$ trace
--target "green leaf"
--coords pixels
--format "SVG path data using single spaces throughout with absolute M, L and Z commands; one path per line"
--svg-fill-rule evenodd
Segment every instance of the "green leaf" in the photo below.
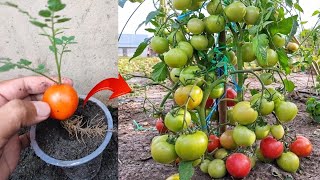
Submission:
M 34 25 L 41 28 L 46 27 L 47 27 L 47 24 L 34 20 L 29 21 Z
M 21 60 L 17 63 L 25 66 L 28 66 L 32 64 L 32 62 L 28 60 L 24 59 L 19 59 Z
M 161 62 L 157 63 L 157 64 L 153 66 L 153 71 L 151 75 L 152 79 L 157 82 L 161 82 L 165 80 L 166 79 L 168 74 L 169 74 L 169 71 L 167 66 L 164 62 Z
M 48 6 L 49 10 L 56 12 L 63 10 L 66 6 L 66 5 L 61 3 L 61 0 L 48 0 Z
M 294 4 L 295 9 L 296 9 L 302 13 L 304 13 L 304 12 L 301 6 L 297 3 Z
M 140 43 L 133 56 L 133 57 L 130 58 L 129 61 L 133 60 L 132 59 L 141 55 L 148 45 L 148 43 L 150 39 L 146 39 L 144 42 Z
M 260 92 L 256 89 L 250 89 L 250 93 L 252 96 Z
M 285 70 L 286 74 L 290 74 L 291 72 L 291 71 L 288 64 L 289 60 L 289 56 L 288 58 L 287 54 L 284 49 L 280 49 L 282 50 L 277 50 L 277 52 L 279 60 L 280 66 Z
M 57 23 L 63 23 L 71 20 L 71 18 L 61 18 L 63 19 L 59 19 L 58 18 Z
M 267 56 L 267 49 L 269 45 L 269 43 L 268 36 L 265 34 L 261 34 L 253 38 L 253 50 L 258 60 L 262 62 L 266 62 Z
M 285 0 L 287 5 L 290 7 L 294 6 L 293 5 L 293 4 L 292 0 Z
M 54 46 L 49 46 L 50 52 L 51 50 L 54 54 L 55 50 Z
M 75 36 L 70 36 L 68 39 L 68 41 L 72 41 L 75 40 Z
M 146 25 L 160 13 L 160 11 L 156 10 L 158 11 L 151 11 L 147 16 L 145 21 L 145 25 Z
M 153 33 L 154 32 L 156 32 L 156 30 L 152 28 L 146 28 L 145 31 Z
M 192 177 L 194 173 L 194 169 L 192 165 L 193 161 L 181 161 L 179 164 L 179 174 L 180 180 L 190 180 Z
M 39 10 L 39 15 L 43 17 L 50 17 L 51 16 L 51 12 L 48 10 L 41 10 L 40 12 Z
M 55 43 L 58 45 L 62 45 L 63 44 L 63 40 L 59 39 L 60 38 L 55 38 Z
M 313 12 L 312 16 L 316 16 L 316 15 L 320 14 L 320 11 L 318 10 L 317 10 Z
M 0 66 L 0 72 L 5 72 L 13 69 L 17 66 L 16 65 L 11 63 L 7 63 L 2 66 Z
M 122 8 L 123 8 L 125 4 L 127 1 L 128 0 L 118 0 L 118 5 Z
M 280 33 L 286 35 L 288 35 L 294 27 L 293 27 L 296 21 L 297 23 L 297 15 L 281 20 L 280 22 L 275 22 L 271 24 L 270 23 L 269 30 L 273 37 L 276 33 Z
M 46 69 L 44 64 L 39 64 L 37 68 L 34 70 L 41 73 L 44 73 L 48 70 Z
M 283 80 L 285 85 L 285 89 L 289 92 L 292 92 L 294 90 L 295 86 L 295 84 L 291 81 L 287 79 L 285 79 Z

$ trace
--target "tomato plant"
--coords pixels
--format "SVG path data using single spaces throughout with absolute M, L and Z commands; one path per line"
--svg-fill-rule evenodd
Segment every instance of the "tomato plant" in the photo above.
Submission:
M 246 177 L 256 161 L 254 154 L 265 162 L 269 162 L 280 157 L 285 150 L 284 143 L 287 144 L 288 139 L 285 130 L 288 122 L 294 120 L 298 112 L 297 106 L 293 103 L 288 101 L 287 94 L 295 90 L 295 85 L 288 77 L 296 63 L 291 62 L 300 51 L 299 44 L 297 48 L 290 47 L 296 40 L 297 23 L 300 16 L 292 14 L 293 10 L 301 11 L 298 1 L 294 5 L 285 0 L 274 1 L 266 0 L 249 0 L 237 1 L 213 0 L 203 1 L 197 0 L 187 1 L 177 0 L 171 1 L 159 0 L 159 9 L 150 13 L 145 23 L 153 24 L 146 31 L 169 40 L 169 51 L 158 54 L 160 62 L 154 66 L 150 79 L 154 80 L 157 85 L 165 86 L 168 91 L 158 107 L 154 107 L 154 111 L 159 114 L 166 114 L 166 107 L 179 108 L 184 111 L 179 116 L 179 121 L 175 120 L 169 125 L 165 122 L 173 139 L 176 139 L 176 152 L 181 159 L 179 167 L 180 178 L 191 179 L 190 172 L 192 164 L 189 162 L 200 158 L 205 159 L 200 166 L 201 170 L 213 177 L 221 176 L 208 171 L 208 159 L 212 159 L 212 152 L 215 158 L 223 161 L 214 161 L 213 166 L 223 167 L 223 162 L 230 152 L 228 159 L 236 152 L 245 152 L 240 160 L 234 160 L 235 165 L 245 159 L 243 173 L 235 174 L 225 162 L 228 173 L 235 177 Z M 193 156 L 186 150 L 192 150 L 191 146 L 193 137 L 201 131 L 209 138 L 208 146 L 202 151 Z M 133 58 L 137 57 L 143 52 L 143 48 L 138 48 Z M 172 85 L 166 85 L 165 80 L 169 77 L 173 81 Z M 142 42 L 140 47 L 146 47 L 151 40 Z M 261 140 L 259 148 L 255 148 L 257 140 Z M 252 96 L 249 100 L 245 94 L 250 92 Z M 182 139 L 189 139 L 191 142 L 187 141 L 183 146 Z M 173 105 L 168 103 L 171 98 L 175 101 Z M 218 149 L 218 138 L 222 148 Z M 176 51 L 176 49 L 181 49 L 183 53 Z M 188 121 L 191 113 L 192 121 Z M 203 8 L 208 12 L 203 14 Z M 191 89 L 197 89 L 197 94 Z M 163 33 L 164 29 L 169 33 Z M 254 148 L 257 152 L 252 152 Z
M 62 83 L 62 77 L 61 72 L 63 59 L 65 54 L 71 52 L 68 45 L 75 44 L 75 36 L 66 36 L 62 35 L 62 34 L 66 28 L 60 25 L 71 20 L 72 19 L 58 14 L 67 6 L 59 0 L 50 0 L 45 9 L 39 11 L 38 14 L 41 17 L 38 19 L 32 16 L 32 14 L 22 9 L 18 5 L 8 2 L 4 3 L 0 3 L 0 5 L 5 5 L 10 7 L 15 8 L 20 12 L 28 16 L 30 23 L 41 30 L 41 36 L 48 38 L 50 45 L 48 49 L 53 53 L 57 72 L 57 80 L 53 79 L 48 75 L 46 73 L 47 70 L 44 64 L 40 64 L 37 66 L 32 67 L 32 61 L 25 59 L 21 59 L 17 62 L 13 62 L 10 58 L 0 58 L 0 64 L 5 64 L 2 66 L 0 66 L 0 72 L 8 71 L 15 68 L 22 69 L 26 69 L 43 76 L 49 79 L 55 83 L 55 85 L 47 89 L 44 94 L 43 101 L 48 103 L 51 109 L 51 113 L 50 117 L 59 120 L 65 120 L 72 116 L 76 110 L 78 106 L 78 97 L 77 93 L 73 87 Z

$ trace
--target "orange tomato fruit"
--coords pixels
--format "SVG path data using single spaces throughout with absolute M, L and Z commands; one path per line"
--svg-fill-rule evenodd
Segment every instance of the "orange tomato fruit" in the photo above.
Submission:
M 79 101 L 77 93 L 74 88 L 70 85 L 66 84 L 57 84 L 59 85 L 54 85 L 48 88 L 45 92 L 43 96 L 43 101 L 49 104 L 51 111 L 50 117 L 59 120 L 65 120 L 72 116 L 75 112 L 78 106 Z

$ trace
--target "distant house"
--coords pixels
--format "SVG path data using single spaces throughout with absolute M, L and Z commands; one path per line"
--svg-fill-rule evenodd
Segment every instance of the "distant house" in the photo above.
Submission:
M 118 56 L 129 56 L 127 57 L 133 56 L 133 55 L 140 43 L 144 41 L 147 37 L 148 39 L 148 35 L 142 34 L 122 34 L 122 35 L 118 44 Z M 146 57 L 150 55 L 151 52 L 149 47 L 147 47 L 143 53 L 141 55 L 142 57 Z

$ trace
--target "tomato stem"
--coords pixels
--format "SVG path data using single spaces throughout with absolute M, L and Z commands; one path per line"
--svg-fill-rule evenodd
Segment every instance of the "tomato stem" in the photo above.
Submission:
M 55 23 L 54 22 L 54 12 L 52 12 L 51 15 L 51 24 L 52 38 L 52 42 L 54 54 L 56 64 L 57 68 L 58 78 L 58 83 L 60 84 L 62 83 L 61 76 L 61 61 L 59 64 L 58 53 L 56 42 L 56 33 L 54 27 Z

